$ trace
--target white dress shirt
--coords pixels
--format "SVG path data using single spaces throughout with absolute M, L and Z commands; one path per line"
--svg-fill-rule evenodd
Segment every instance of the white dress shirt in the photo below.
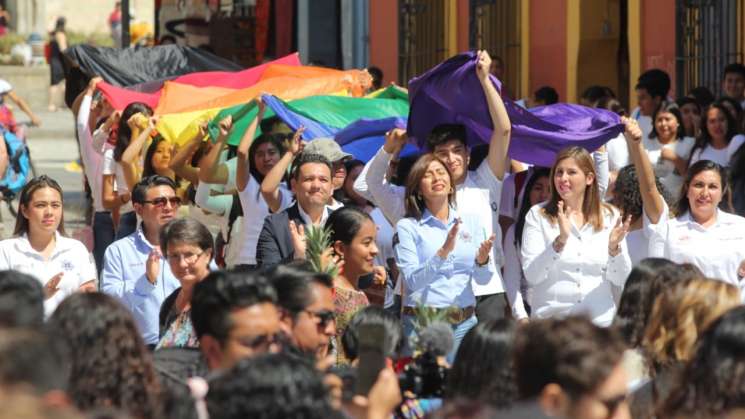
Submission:
M 593 322 L 601 326 L 609 326 L 615 314 L 616 308 L 612 293 L 611 283 L 622 288 L 631 269 L 631 264 L 625 240 L 621 242 L 621 252 L 615 257 L 608 255 L 609 235 L 620 215 L 617 210 L 603 209 L 603 228 L 596 232 L 589 222 L 580 228 L 572 224 L 570 235 L 561 253 L 557 253 L 552 246 L 559 233 L 558 223 L 552 223 L 543 213 L 545 202 L 532 207 L 526 216 L 521 253 L 523 270 L 531 292 L 532 317 L 542 318 L 583 314 L 590 316 Z
M 103 177 L 102 173 L 103 165 L 104 141 L 106 137 L 99 134 L 94 137 L 90 131 L 89 121 L 92 98 L 90 95 L 86 95 L 83 99 L 78 112 L 76 123 L 76 132 L 84 171 L 90 185 L 94 211 L 99 212 L 107 211 L 103 206 L 102 195 L 102 185 Z
M 54 276 L 62 271 L 63 275 L 58 285 L 58 291 L 44 302 L 45 315 L 49 316 L 61 302 L 66 297 L 76 292 L 80 286 L 97 278 L 97 274 L 94 261 L 87 249 L 80 241 L 62 236 L 56 232 L 55 247 L 47 260 L 39 253 L 31 247 L 26 234 L 0 241 L 0 270 L 15 270 L 35 277 L 43 286 Z
M 456 186 L 456 203 L 457 209 L 460 214 L 472 216 L 481 221 L 483 229 L 493 232 L 496 236 L 494 243 L 492 256 L 498 267 L 502 267 L 503 259 L 501 231 L 498 221 L 502 182 L 496 178 L 488 164 L 487 158 L 479 166 L 476 171 L 469 171 L 464 182 Z M 377 153 L 366 165 L 354 184 L 354 189 L 381 209 L 386 217 L 391 223 L 395 224 L 404 217 L 405 211 L 404 199 L 405 193 L 405 187 L 394 185 L 384 178 L 392 156 L 382 148 Z M 476 296 L 496 294 L 504 292 L 504 286 L 498 268 L 493 276 L 492 280 L 484 284 L 472 282 L 473 290 Z
M 705 227 L 696 222 L 688 212 L 676 218 L 670 218 L 666 205 L 658 224 L 651 224 L 650 220 L 646 219 L 647 227 L 646 231 L 651 234 L 650 243 L 650 256 L 663 257 L 677 263 L 690 263 L 696 266 L 708 277 L 730 283 L 738 287 L 741 292 L 745 290 L 743 282 L 738 276 L 738 269 L 741 262 L 745 260 L 745 218 L 719 210 L 717 210 L 716 221 L 712 226 Z

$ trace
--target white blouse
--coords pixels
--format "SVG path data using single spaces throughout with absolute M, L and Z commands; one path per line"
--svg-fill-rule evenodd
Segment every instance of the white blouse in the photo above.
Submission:
M 552 223 L 542 212 L 546 202 L 532 207 L 526 217 L 521 251 L 523 271 L 530 290 L 530 304 L 532 308 L 532 317 L 542 318 L 582 314 L 587 315 L 599 326 L 607 326 L 611 324 L 616 310 L 611 284 L 622 288 L 632 267 L 625 239 L 621 243 L 621 252 L 614 257 L 609 255 L 608 248 L 609 236 L 620 215 L 616 209 L 604 210 L 603 229 L 597 232 L 589 223 L 579 228 L 572 224 L 571 233 L 561 254 L 554 251 L 553 242 L 559 234 L 558 223 Z
M 677 263 L 690 263 L 696 266 L 708 277 L 733 284 L 743 291 L 743 283 L 738 276 L 738 269 L 741 262 L 745 260 L 745 218 L 719 210 L 717 210 L 716 222 L 707 228 L 696 222 L 688 212 L 676 218 L 669 218 L 669 212 L 666 206 L 658 224 L 652 224 L 649 219 L 645 219 L 645 231 L 650 237 L 650 256 L 663 257 Z
M 45 316 L 49 316 L 62 301 L 66 297 L 78 291 L 80 286 L 96 279 L 96 268 L 92 256 L 80 241 L 62 236 L 57 232 L 55 247 L 48 259 L 44 260 L 44 257 L 31 247 L 26 234 L 0 241 L 0 270 L 15 270 L 35 277 L 44 286 L 51 278 L 59 273 L 64 273 L 58 285 L 58 291 L 44 302 Z

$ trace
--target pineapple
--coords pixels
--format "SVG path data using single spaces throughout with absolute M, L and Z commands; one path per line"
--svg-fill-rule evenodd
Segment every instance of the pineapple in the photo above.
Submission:
M 333 278 L 338 274 L 338 268 L 334 260 L 328 256 L 328 251 L 331 245 L 331 230 L 321 226 L 311 226 L 305 227 L 306 249 L 306 258 L 311 264 L 315 271 L 327 274 Z

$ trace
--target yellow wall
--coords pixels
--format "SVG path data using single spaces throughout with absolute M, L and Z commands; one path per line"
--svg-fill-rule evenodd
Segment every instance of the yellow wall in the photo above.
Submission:
M 636 96 L 634 86 L 641 72 L 641 8 L 640 0 L 628 0 L 628 32 L 629 54 L 629 112 L 637 106 Z
M 581 0 L 581 25 L 579 37 L 579 49 L 575 76 L 577 97 L 588 87 L 594 85 L 601 85 L 611 87 L 614 92 L 618 92 L 618 53 L 620 38 L 620 19 L 619 15 L 620 5 L 620 0 Z

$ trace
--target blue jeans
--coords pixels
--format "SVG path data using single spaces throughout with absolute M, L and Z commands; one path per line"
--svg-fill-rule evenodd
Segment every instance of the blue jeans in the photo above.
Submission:
M 123 238 L 135 232 L 137 228 L 137 217 L 135 211 L 131 211 L 120 215 L 118 228 L 116 234 L 116 240 Z
M 454 343 L 452 348 L 446 357 L 448 363 L 452 364 L 460 344 L 468 331 L 477 325 L 477 319 L 475 315 L 458 324 L 452 325 L 451 326 L 454 336 Z M 402 356 L 411 356 L 413 353 L 413 346 L 412 348 L 413 339 L 416 338 L 416 317 L 411 315 L 404 314 L 402 317 L 404 345 L 402 351 Z
M 93 220 L 93 230 L 94 246 L 93 253 L 97 271 L 99 277 L 103 266 L 103 261 L 106 248 L 114 241 L 115 235 L 113 220 L 110 212 L 106 211 L 101 212 L 95 212 Z

